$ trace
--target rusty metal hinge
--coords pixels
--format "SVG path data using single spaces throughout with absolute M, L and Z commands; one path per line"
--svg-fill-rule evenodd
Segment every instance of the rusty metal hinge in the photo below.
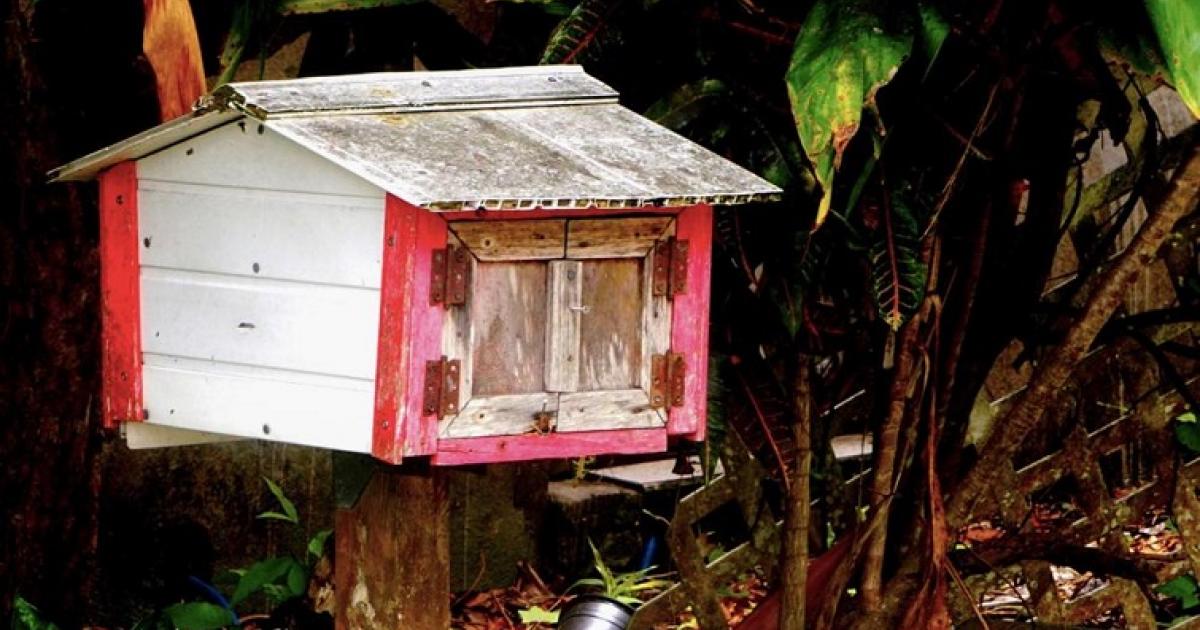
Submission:
M 677 407 L 682 405 L 684 401 L 684 391 L 686 371 L 686 365 L 683 354 L 677 353 L 668 353 L 664 355 L 652 355 L 650 394 L 650 406 L 654 408 Z
M 431 266 L 430 300 L 434 304 L 442 304 L 446 306 L 466 304 L 466 293 L 470 269 L 469 260 L 470 255 L 466 248 L 449 245 L 444 249 L 437 249 L 433 251 Z
M 688 268 L 689 242 L 685 240 L 678 240 L 673 237 L 669 237 L 656 243 L 653 258 L 652 280 L 653 286 L 653 295 L 671 298 L 686 291 Z
M 423 415 L 437 415 L 438 419 L 448 416 L 452 416 L 458 414 L 461 365 L 460 360 L 450 360 L 443 356 L 436 360 L 426 361 L 423 406 Z

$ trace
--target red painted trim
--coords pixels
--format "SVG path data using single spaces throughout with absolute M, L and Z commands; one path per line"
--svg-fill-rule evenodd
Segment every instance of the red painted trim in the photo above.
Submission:
M 602 209 L 593 207 L 576 209 L 543 210 L 539 208 L 524 210 L 478 210 L 443 212 L 437 214 L 447 221 L 480 220 L 509 220 L 563 218 L 583 218 L 633 216 L 643 216 L 649 214 L 662 214 L 673 215 L 678 214 L 686 208 L 678 207 L 644 206 L 646 207 Z
M 102 327 L 101 376 L 102 424 L 107 428 L 114 428 L 124 421 L 143 421 L 142 374 L 142 356 L 140 342 L 140 287 L 137 174 L 136 161 L 124 161 L 99 174 L 99 247 L 101 262 L 101 311 Z
M 385 208 L 379 335 L 372 453 L 375 457 L 391 463 L 400 463 L 405 456 L 432 454 L 437 449 L 436 417 L 421 415 L 425 361 L 440 357 L 443 308 L 429 302 L 430 267 L 433 250 L 446 246 L 447 234 L 445 221 L 435 214 L 388 195 Z
M 684 355 L 686 366 L 684 404 L 680 407 L 670 408 L 668 416 L 668 434 L 696 441 L 704 440 L 706 426 L 709 316 L 712 244 L 712 207 L 705 204 L 686 208 L 676 219 L 676 239 L 689 241 L 688 273 L 686 291 L 673 299 L 671 350 Z
M 544 435 L 531 434 L 487 437 L 443 439 L 438 442 L 438 449 L 430 461 L 433 465 L 444 466 L 524 461 L 608 454 L 664 453 L 667 449 L 667 432 L 661 429 L 628 429 L 597 431 L 556 433 Z

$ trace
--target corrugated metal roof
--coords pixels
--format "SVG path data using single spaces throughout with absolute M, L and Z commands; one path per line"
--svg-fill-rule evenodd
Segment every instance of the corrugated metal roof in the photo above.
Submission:
M 616 104 L 614 91 L 573 65 L 469 71 L 394 73 L 234 84 L 223 87 L 205 101 L 194 115 L 173 121 L 67 165 L 51 173 L 54 180 L 86 180 L 121 160 L 140 158 L 244 114 L 259 120 L 267 127 L 412 204 L 440 210 L 604 207 L 627 207 L 647 204 L 736 203 L 776 197 L 780 189 L 742 168 Z

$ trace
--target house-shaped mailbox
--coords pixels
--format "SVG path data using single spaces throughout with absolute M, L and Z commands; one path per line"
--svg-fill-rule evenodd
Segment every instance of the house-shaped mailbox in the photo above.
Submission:
M 705 417 L 712 204 L 733 204 L 774 197 L 779 189 L 743 169 L 618 105 L 615 91 L 573 66 L 470 71 L 394 73 L 224 85 L 188 115 L 66 165 L 50 175 L 56 180 L 99 180 L 103 311 L 103 415 L 108 426 L 124 425 L 130 443 L 174 443 L 216 435 L 257 438 L 372 454 L 388 463 L 419 455 L 443 465 L 666 450 L 669 438 L 702 439 Z

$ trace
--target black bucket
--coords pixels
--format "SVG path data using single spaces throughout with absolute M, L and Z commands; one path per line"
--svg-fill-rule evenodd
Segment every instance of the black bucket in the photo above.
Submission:
M 585 595 L 575 599 L 566 606 L 559 617 L 558 630 L 626 630 L 634 612 L 632 608 L 615 600 L 596 595 Z

